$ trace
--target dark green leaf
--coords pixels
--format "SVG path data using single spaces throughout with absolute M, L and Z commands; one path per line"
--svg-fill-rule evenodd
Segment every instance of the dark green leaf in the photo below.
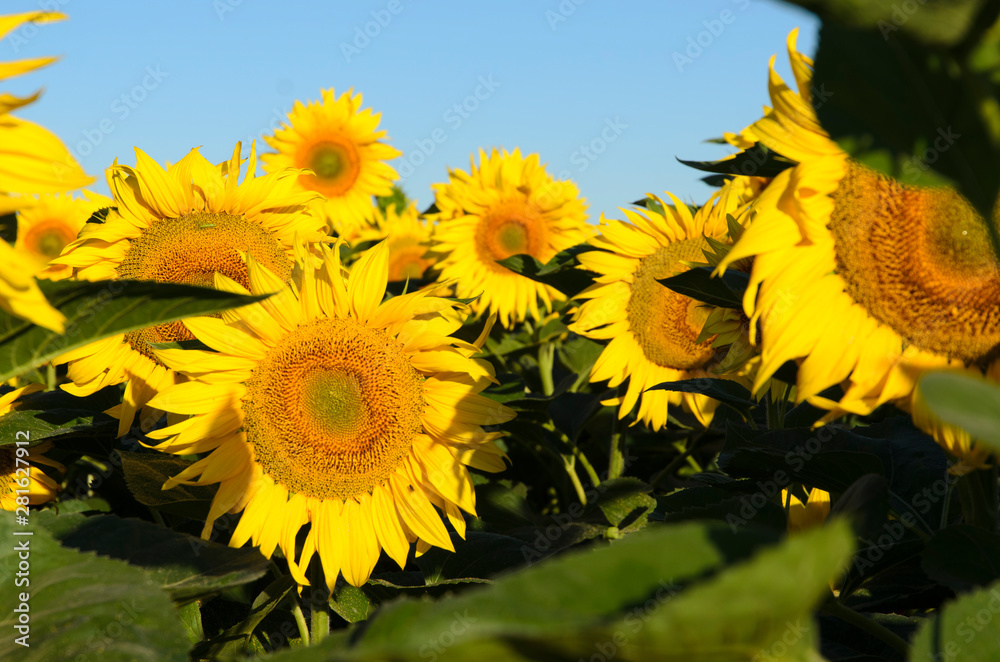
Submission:
M 41 513 L 35 513 L 30 528 L 15 526 L 14 517 L 0 517 L 0 568 L 5 579 L 0 587 L 0 629 L 5 633 L 0 647 L 4 658 L 13 651 L 12 659 L 34 662 L 81 659 L 186 661 L 189 644 L 181 621 L 168 596 L 145 571 L 122 562 L 62 547 L 43 526 L 37 526 Z M 14 628 L 18 623 L 21 593 L 27 594 L 29 648 L 15 644 L 15 638 L 23 635 Z M 22 560 L 15 546 L 28 544 L 28 583 L 15 588 L 14 577 Z M 14 535 L 16 531 L 32 531 L 30 536 Z
M 962 524 L 938 531 L 927 543 L 923 553 L 922 566 L 929 577 L 956 591 L 968 591 L 974 588 L 984 586 L 1000 579 L 1000 535 L 966 524 Z
M 221 544 L 203 540 L 137 519 L 123 519 L 110 515 L 87 517 L 76 514 L 56 514 L 48 509 L 36 515 L 34 519 L 66 547 L 95 552 L 100 556 L 114 558 L 145 569 L 147 576 L 156 582 L 177 602 L 186 602 L 255 580 L 267 572 L 268 562 L 255 548 L 233 549 Z
M 69 351 L 106 337 L 188 317 L 215 313 L 261 300 L 267 297 L 238 295 L 213 289 L 179 284 L 142 281 L 103 281 L 87 282 L 67 280 L 58 282 L 40 281 L 39 285 L 50 303 L 67 317 L 65 334 L 55 333 L 0 311 L 0 381 L 6 380 Z
M 260 624 L 294 589 L 295 581 L 288 575 L 271 582 L 254 602 L 249 616 L 238 624 L 203 642 L 192 650 L 192 657 L 196 659 L 205 658 L 215 659 L 226 658 L 247 653 L 249 642 L 254 631 Z
M 677 159 L 681 164 L 700 170 L 725 175 L 733 175 L 767 177 L 774 177 L 795 164 L 758 143 L 751 148 L 738 153 L 731 158 L 710 162 L 689 161 Z
M 705 395 L 731 407 L 738 412 L 746 419 L 751 419 L 751 409 L 755 406 L 750 391 L 742 385 L 732 380 L 713 378 L 700 378 L 680 381 L 661 383 L 646 390 L 665 390 Z
M 340 582 L 331 596 L 329 602 L 331 609 L 348 623 L 356 623 L 366 621 L 375 610 L 376 606 L 368 597 L 362 589 Z
M 989 4 L 984 0 L 921 0 L 906 4 L 897 0 L 787 0 L 817 13 L 825 23 L 840 23 L 857 28 L 877 29 L 886 38 L 900 34 L 905 34 L 926 44 L 941 46 L 957 44 L 967 37 L 983 8 Z
M 204 486 L 192 486 L 180 485 L 165 491 L 161 488 L 167 480 L 190 466 L 191 462 L 178 457 L 164 454 L 138 453 L 119 451 L 126 482 L 130 491 L 140 503 L 167 512 L 202 520 L 206 518 L 218 485 Z
M 749 274 L 738 270 L 728 270 L 720 277 L 712 277 L 712 267 L 697 267 L 667 278 L 658 279 L 659 283 L 680 294 L 713 306 L 742 310 L 742 302 L 743 294 L 749 282 Z

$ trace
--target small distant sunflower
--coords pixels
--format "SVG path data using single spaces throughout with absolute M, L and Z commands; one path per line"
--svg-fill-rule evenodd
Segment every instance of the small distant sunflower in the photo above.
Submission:
M 496 262 L 517 254 L 528 254 L 544 264 L 559 252 L 586 240 L 593 232 L 586 222 L 586 205 L 575 184 L 569 181 L 555 181 L 546 172 L 536 153 L 523 157 L 516 148 L 512 153 L 493 151 L 489 156 L 480 149 L 478 168 L 473 160 L 469 172 L 449 170 L 449 182 L 432 185 L 438 210 L 434 217 L 439 222 L 434 234 L 434 252 L 442 255 L 440 280 L 455 280 L 457 296 L 464 298 L 481 297 L 472 305 L 478 314 L 487 310 L 498 315 L 502 325 L 508 328 L 529 316 L 540 320 L 539 298 L 548 312 L 553 301 L 566 299 L 560 291 L 510 271 Z
M 774 108 L 741 134 L 747 142 L 758 142 L 797 164 L 777 176 L 755 201 L 755 219 L 721 264 L 722 269 L 737 259 L 754 256 L 753 271 L 744 302 L 747 313 L 761 325 L 761 363 L 754 389 L 759 389 L 785 361 L 799 360 L 797 399 L 865 414 L 883 403 L 911 396 L 916 375 L 907 365 L 984 367 L 997 358 L 1000 347 L 1000 265 L 992 249 L 985 222 L 955 190 L 905 185 L 855 162 L 834 142 L 820 125 L 810 99 L 811 60 L 795 50 L 796 30 L 788 38 L 788 52 L 799 92 L 792 92 L 775 72 L 771 58 L 769 89 Z M 821 390 L 843 382 L 846 393 L 838 404 L 814 396 Z
M 84 191 L 85 199 L 75 198 L 67 194 L 43 195 L 30 205 L 20 209 L 17 214 L 17 238 L 14 247 L 35 259 L 39 269 L 46 268 L 51 260 L 59 256 L 64 248 L 77 239 L 78 234 L 92 214 L 100 209 L 113 205 L 111 198 Z M 72 276 L 72 268 L 64 265 L 53 265 L 43 273 L 46 279 L 57 280 Z
M 831 502 L 829 492 L 813 487 L 808 493 L 806 501 L 802 502 L 795 494 L 786 489 L 781 492 L 782 504 L 787 504 L 787 529 L 789 533 L 793 533 L 805 530 L 823 524 L 828 517 L 831 509 Z
M 415 205 L 411 203 L 402 213 L 397 212 L 395 206 L 390 205 L 384 213 L 376 208 L 373 226 L 358 233 L 357 242 L 386 239 L 389 253 L 389 273 L 388 280 L 392 282 L 423 278 L 426 270 L 436 262 L 430 254 L 430 241 L 433 225 L 421 219 Z
M 306 104 L 296 101 L 285 125 L 272 136 L 265 136 L 265 141 L 278 153 L 263 153 L 266 172 L 275 172 L 287 167 L 311 170 L 313 174 L 302 174 L 297 178 L 300 189 L 321 194 L 325 198 L 316 203 L 325 216 L 330 229 L 348 240 L 374 215 L 373 196 L 386 196 L 392 193 L 392 183 L 399 175 L 386 163 L 402 154 L 383 141 L 387 131 L 377 129 L 382 115 L 369 109 L 361 110 L 362 95 L 350 89 L 336 98 L 332 88 L 321 92 L 322 102 L 311 101 Z
M 656 431 L 666 425 L 669 405 L 683 404 L 706 426 L 710 421 L 718 402 L 699 394 L 647 389 L 664 382 L 718 376 L 709 372 L 719 360 L 713 345 L 714 336 L 698 341 L 712 308 L 673 291 L 657 281 L 687 270 L 687 263 L 703 261 L 710 240 L 722 240 L 728 235 L 727 214 L 738 214 L 745 202 L 733 184 L 728 184 L 693 214 L 687 206 L 668 193 L 673 206 L 666 205 L 659 197 L 649 196 L 664 212 L 622 210 L 629 221 L 601 221 L 600 234 L 588 242 L 599 250 L 581 253 L 578 258 L 583 267 L 599 274 L 593 285 L 577 296 L 586 300 L 577 311 L 570 330 L 587 337 L 610 342 L 596 361 L 589 378 L 593 382 L 608 380 L 612 388 L 628 380 L 628 388 L 620 403 L 619 418 L 624 418 L 639 401 L 638 419 Z
M 33 201 L 25 195 L 64 192 L 91 184 L 95 180 L 85 173 L 58 137 L 37 124 L 9 115 L 10 111 L 15 110 L 37 100 L 41 92 L 37 92 L 24 98 L 8 93 L 0 93 L 0 215 L 10 213 Z M 27 22 L 44 23 L 66 19 L 66 15 L 56 12 L 33 11 L 0 17 L 0 39 Z M 58 58 L 50 56 L 0 63 L 0 81 L 29 72 L 54 62 Z
M 0 309 L 10 314 L 61 334 L 65 330 L 66 317 L 49 303 L 39 287 L 35 277 L 38 267 L 37 261 L 27 254 L 17 250 L 5 241 L 0 240 Z
M 298 583 L 309 584 L 305 571 L 314 553 L 318 555 L 330 588 L 340 574 L 354 586 L 365 584 L 383 550 L 402 567 L 414 540 L 420 553 L 432 546 L 454 549 L 437 507 L 461 536 L 466 530 L 461 511 L 475 514 L 475 493 L 466 465 L 493 472 L 504 469 L 503 453 L 492 442 L 500 435 L 481 428 L 511 420 L 514 412 L 478 394 L 494 379 L 490 363 L 470 357 L 479 351 L 488 329 L 475 344 L 448 337 L 463 324 L 462 304 L 430 296 L 426 289 L 384 301 L 389 255 L 385 241 L 364 254 L 345 279 L 338 248 L 325 248 L 321 267 L 301 254 L 290 285 L 251 258 L 248 263 L 251 293 L 280 292 L 259 303 L 225 313 L 222 320 L 201 317 L 184 321 L 192 334 L 216 351 L 162 350 L 156 353 L 166 364 L 192 378 L 157 395 L 149 405 L 191 418 L 149 434 L 164 441 L 156 449 L 183 455 L 212 452 L 163 485 L 220 483 L 202 534 L 206 537 L 222 513 L 244 511 L 229 545 L 239 547 L 251 539 L 268 558 L 279 545 Z M 220 273 L 215 286 L 235 292 L 247 290 Z M 305 524 L 311 525 L 297 562 L 296 535 Z
M 54 263 L 73 267 L 77 278 L 88 280 L 118 279 L 145 280 L 212 286 L 217 271 L 246 286 L 250 284 L 244 256 L 251 256 L 285 281 L 291 276 L 296 242 L 314 244 L 325 239 L 322 220 L 305 211 L 314 194 L 295 190 L 296 169 L 255 178 L 256 156 L 252 145 L 245 180 L 239 184 L 241 144 L 237 143 L 232 160 L 214 167 L 195 149 L 166 171 L 136 147 L 137 165 L 132 167 L 115 164 L 109 169 L 108 178 L 116 209 L 104 223 L 89 224 Z M 148 344 L 192 339 L 185 325 L 175 321 L 108 338 L 62 355 L 56 362 L 69 363 L 68 374 L 73 383 L 62 387 L 74 395 L 86 396 L 104 387 L 128 380 L 121 411 L 119 435 L 128 432 L 136 414 L 159 389 L 175 382 L 176 375 L 157 358 Z
M 39 469 L 36 465 L 44 465 L 56 468 L 60 472 L 65 473 L 65 467 L 60 463 L 45 457 L 44 453 L 52 448 L 52 443 L 47 441 L 30 447 L 8 446 L 0 449 L 0 509 L 13 512 L 18 506 L 18 497 L 26 498 L 29 505 L 38 505 L 46 503 L 54 499 L 59 489 L 59 484 Z M 15 409 L 18 400 L 22 397 L 44 389 L 42 384 L 31 384 L 24 387 L 13 390 L 0 397 L 0 419 Z

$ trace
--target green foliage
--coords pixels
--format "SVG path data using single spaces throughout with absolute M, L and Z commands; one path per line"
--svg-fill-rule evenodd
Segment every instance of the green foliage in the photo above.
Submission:
M 17 526 L 10 515 L 0 518 L 0 536 L 5 542 L 0 548 L 0 566 L 5 580 L 0 585 L 3 609 L 0 625 L 5 634 L 0 644 L 0 653 L 20 660 L 44 662 L 59 659 L 154 659 L 168 661 L 185 661 L 189 647 L 184 630 L 168 595 L 148 571 L 121 561 L 63 547 L 33 517 L 31 526 Z M 29 616 L 25 632 L 16 631 L 22 612 Z M 14 583 L 15 572 L 23 572 L 27 583 L 20 587 Z M 24 634 L 29 635 L 27 648 L 16 644 L 14 639 Z M 27 555 L 26 570 L 19 570 L 23 552 Z M 31 531 L 31 536 L 14 535 L 18 531 Z M 17 551 L 16 546 L 26 544 L 29 551 Z
M 921 627 L 914 639 L 911 660 L 939 660 L 943 662 L 958 662 L 962 660 L 990 660 L 996 655 L 996 642 L 997 620 L 1000 616 L 1000 581 L 994 583 L 962 597 L 947 605 Z
M 48 301 L 67 317 L 65 334 L 59 334 L 0 311 L 0 382 L 26 372 L 69 351 L 106 337 L 188 317 L 215 313 L 257 301 L 266 297 L 237 295 L 213 289 L 179 284 L 121 280 L 117 281 L 41 281 L 40 286 Z
M 945 422 L 956 426 L 968 432 L 977 442 L 985 445 L 995 452 L 1000 453 L 1000 387 L 984 379 L 961 373 L 941 371 L 928 374 L 921 379 L 919 386 L 930 410 L 938 418 Z

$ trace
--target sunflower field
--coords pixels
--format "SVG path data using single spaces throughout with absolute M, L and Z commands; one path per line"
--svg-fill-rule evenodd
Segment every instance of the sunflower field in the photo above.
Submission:
M 39 96 L 0 95 L 0 660 L 424 660 L 931 661 L 1000 660 L 1000 231 L 1000 0 L 797 1 L 823 20 L 815 58 L 799 51 L 795 29 L 761 72 L 771 104 L 741 127 L 718 127 L 725 159 L 688 162 L 715 191 L 694 206 L 670 192 L 636 192 L 615 217 L 592 218 L 578 184 L 552 175 L 537 152 L 473 146 L 469 166 L 442 173 L 423 209 L 401 188 L 386 127 L 358 90 L 324 89 L 288 108 L 281 127 L 214 164 L 194 149 L 174 163 L 140 149 L 105 169 L 109 197 L 87 190 L 95 182 L 57 135 L 17 114 Z M 0 35 L 67 16 L 41 10 L 0 16 Z M 0 62 L 0 80 L 43 69 L 54 57 Z

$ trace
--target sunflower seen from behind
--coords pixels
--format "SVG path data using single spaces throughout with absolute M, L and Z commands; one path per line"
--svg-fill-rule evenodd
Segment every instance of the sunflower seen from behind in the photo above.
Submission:
M 758 142 L 796 163 L 776 176 L 754 204 L 754 220 L 720 265 L 720 270 L 737 260 L 753 256 L 753 270 L 744 301 L 745 310 L 761 328 L 761 364 L 755 387 L 757 391 L 785 361 L 798 361 L 797 398 L 831 409 L 866 414 L 881 404 L 910 398 L 921 368 L 973 366 L 985 370 L 1000 354 L 1000 263 L 992 250 L 985 222 L 955 190 L 903 184 L 852 160 L 820 126 L 811 98 L 812 60 L 796 51 L 794 30 L 787 43 L 798 92 L 791 90 L 775 72 L 771 61 L 769 86 L 773 109 L 741 134 L 746 143 Z M 845 394 L 837 403 L 815 395 L 834 384 L 844 385 Z
M 456 295 L 462 298 L 480 297 L 472 305 L 477 312 L 495 313 L 504 327 L 509 328 L 529 317 L 538 321 L 542 316 L 540 309 L 550 313 L 553 301 L 565 300 L 565 296 L 556 289 L 515 273 L 496 262 L 517 254 L 528 254 L 544 264 L 561 251 L 585 241 L 593 232 L 586 222 L 586 204 L 575 184 L 569 181 L 557 181 L 548 176 L 536 153 L 525 157 L 516 149 L 512 152 L 494 150 L 489 154 L 479 151 L 479 166 L 472 160 L 469 172 L 450 169 L 448 183 L 433 184 L 438 212 L 432 216 L 438 223 L 434 235 L 434 252 L 441 255 L 440 280 L 455 281 Z
M 240 183 L 241 146 L 238 142 L 230 161 L 214 166 L 195 150 L 165 170 L 136 147 L 136 167 L 114 164 L 108 171 L 108 183 L 113 194 L 115 209 L 103 223 L 90 223 L 54 263 L 72 267 L 77 278 L 87 280 L 128 279 L 213 286 L 216 271 L 246 286 L 250 284 L 244 256 L 250 255 L 285 281 L 292 275 L 294 248 L 301 242 L 312 246 L 326 238 L 322 220 L 308 213 L 307 206 L 315 194 L 295 190 L 296 169 L 255 178 L 256 156 L 252 145 L 245 177 Z M 143 408 L 156 391 L 175 382 L 178 376 L 158 359 L 148 343 L 183 341 L 193 338 L 187 328 L 177 321 L 113 336 L 70 352 L 56 360 L 68 364 L 68 375 L 73 383 L 62 387 L 76 396 L 86 396 L 106 386 L 127 381 L 120 419 L 119 435 L 127 433 L 137 410 Z M 152 410 L 144 428 L 159 416 Z
M 313 171 L 299 175 L 297 183 L 300 190 L 318 193 L 323 198 L 316 202 L 317 209 L 325 216 L 329 229 L 350 242 L 374 215 L 373 196 L 389 196 L 398 174 L 387 162 L 402 154 L 385 142 L 386 131 L 378 129 L 382 113 L 374 113 L 370 108 L 361 110 L 362 95 L 350 89 L 337 97 L 332 88 L 321 92 L 322 101 L 296 102 L 288 116 L 288 123 L 264 140 L 277 152 L 261 154 L 267 172 L 276 172 L 289 167 Z
M 317 554 L 331 589 L 339 573 L 354 586 L 365 584 L 383 550 L 402 567 L 414 542 L 419 553 L 432 546 L 453 549 L 442 515 L 462 537 L 466 529 L 462 513 L 475 514 L 475 494 L 467 466 L 493 472 L 504 469 L 503 452 L 492 443 L 500 435 L 482 428 L 512 419 L 513 411 L 479 394 L 494 379 L 490 363 L 474 358 L 490 328 L 473 344 L 449 336 L 460 327 L 468 309 L 460 303 L 434 297 L 426 289 L 383 301 L 388 275 L 388 246 L 384 241 L 365 253 L 345 278 L 337 247 L 326 248 L 321 266 L 302 253 L 290 284 L 250 257 L 250 293 L 279 293 L 261 302 L 224 313 L 223 319 L 197 318 L 184 322 L 197 338 L 216 351 L 157 350 L 159 359 L 191 380 L 161 391 L 149 404 L 188 419 L 149 435 L 164 440 L 156 449 L 177 454 L 210 453 L 163 485 L 220 483 L 202 534 L 208 537 L 218 516 L 243 511 L 229 545 L 240 546 L 250 540 L 268 558 L 279 546 L 296 580 L 305 586 L 310 559 Z M 246 293 L 247 289 L 225 276 L 216 275 L 217 288 Z M 296 534 L 310 524 L 300 555 L 296 550 Z
M 624 211 L 627 221 L 601 219 L 600 234 L 588 242 L 598 250 L 579 253 L 578 259 L 582 267 L 598 274 L 594 284 L 576 297 L 584 300 L 577 311 L 569 330 L 592 339 L 610 341 L 592 367 L 590 382 L 607 381 L 612 388 L 628 382 L 619 407 L 619 418 L 625 418 L 638 403 L 637 419 L 656 431 L 667 423 L 669 407 L 683 404 L 704 426 L 709 424 L 718 403 L 704 395 L 649 389 L 661 383 L 719 376 L 709 372 L 721 359 L 713 345 L 714 336 L 698 341 L 713 308 L 667 288 L 657 281 L 687 270 L 687 263 L 703 261 L 711 239 L 722 241 L 728 236 L 727 214 L 740 214 L 750 190 L 741 179 L 727 184 L 695 213 L 669 193 L 671 205 L 652 195 L 653 209 Z

